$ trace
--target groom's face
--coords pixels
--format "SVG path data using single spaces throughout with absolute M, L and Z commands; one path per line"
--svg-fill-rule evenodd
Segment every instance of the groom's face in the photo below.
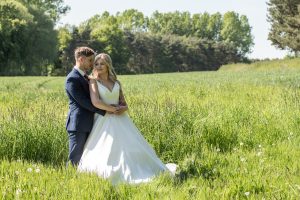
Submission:
M 85 70 L 85 71 L 89 71 L 93 68 L 94 56 L 92 55 L 93 56 L 85 57 L 83 62 L 83 66 Z

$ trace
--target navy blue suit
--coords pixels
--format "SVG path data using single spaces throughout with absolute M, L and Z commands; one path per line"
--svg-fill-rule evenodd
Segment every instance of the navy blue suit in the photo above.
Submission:
M 74 68 L 67 76 L 65 86 L 66 92 L 69 98 L 69 111 L 66 123 L 66 129 L 69 135 L 69 159 L 73 165 L 77 165 L 82 155 L 85 142 L 93 126 L 94 117 L 94 113 L 97 113 L 101 115 L 105 115 L 105 111 L 97 108 L 92 105 L 90 97 L 88 81 Z

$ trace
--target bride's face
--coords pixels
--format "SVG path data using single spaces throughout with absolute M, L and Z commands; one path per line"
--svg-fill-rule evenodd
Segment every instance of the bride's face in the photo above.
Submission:
M 98 75 L 98 76 L 101 75 L 108 74 L 108 68 L 104 61 L 102 59 L 98 59 L 94 64 L 94 68 Z

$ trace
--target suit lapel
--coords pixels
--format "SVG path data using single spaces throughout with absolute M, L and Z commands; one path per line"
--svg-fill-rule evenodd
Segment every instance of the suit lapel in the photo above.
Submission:
M 75 69 L 73 69 L 75 74 L 78 76 L 81 83 L 86 91 L 89 92 L 89 85 L 86 79 Z

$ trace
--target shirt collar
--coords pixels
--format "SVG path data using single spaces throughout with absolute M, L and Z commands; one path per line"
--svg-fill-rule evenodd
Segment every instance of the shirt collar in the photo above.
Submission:
M 74 66 L 74 67 L 83 77 L 86 73 L 85 72 L 81 70 L 78 66 Z

